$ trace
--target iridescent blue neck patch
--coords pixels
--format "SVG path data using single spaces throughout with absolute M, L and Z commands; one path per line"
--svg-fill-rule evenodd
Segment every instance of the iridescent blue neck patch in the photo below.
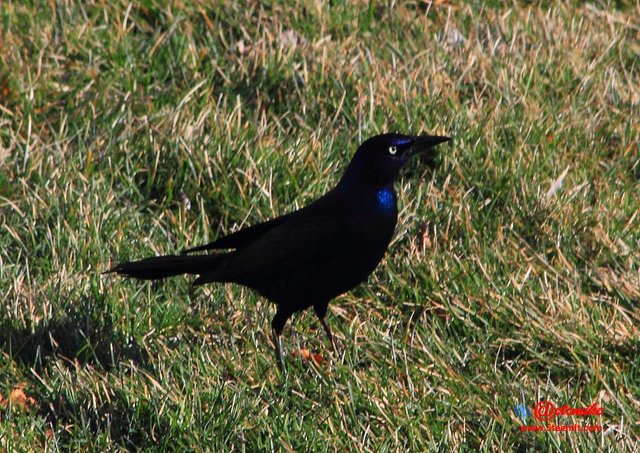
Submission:
M 394 209 L 395 205 L 393 190 L 390 188 L 384 188 L 379 190 L 376 194 L 378 205 L 382 210 L 386 211 L 390 211 Z

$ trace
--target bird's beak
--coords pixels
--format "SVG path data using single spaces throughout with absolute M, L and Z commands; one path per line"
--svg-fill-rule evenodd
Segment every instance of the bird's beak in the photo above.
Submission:
M 441 136 L 437 136 L 423 135 L 421 136 L 417 136 L 411 146 L 407 151 L 408 157 L 418 154 L 422 153 L 433 147 L 437 145 L 451 140 L 451 137 Z

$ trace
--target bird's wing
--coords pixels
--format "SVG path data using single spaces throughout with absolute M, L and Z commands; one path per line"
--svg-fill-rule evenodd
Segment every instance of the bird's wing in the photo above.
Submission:
M 366 237 L 352 234 L 350 226 L 355 218 L 341 210 L 326 206 L 308 207 L 290 214 L 287 219 L 269 229 L 247 246 L 232 253 L 221 267 L 208 275 L 203 275 L 196 284 L 212 281 L 241 281 L 258 276 L 263 279 L 294 273 L 309 266 L 320 266 L 331 261 L 342 254 L 350 254 L 353 250 L 365 245 Z
M 287 269 L 294 270 L 300 264 L 309 262 L 316 263 L 348 247 L 349 231 L 347 220 L 343 214 L 324 211 L 308 211 L 292 217 L 287 221 L 275 227 L 245 249 L 238 251 L 228 264 L 239 271 L 249 271 L 262 268 L 267 272 L 272 265 L 283 271 Z
M 268 231 L 286 221 L 291 214 L 287 214 L 268 221 L 245 228 L 218 239 L 214 242 L 185 250 L 181 253 L 186 254 L 194 252 L 209 250 L 232 249 L 241 248 L 250 244 L 268 232 Z

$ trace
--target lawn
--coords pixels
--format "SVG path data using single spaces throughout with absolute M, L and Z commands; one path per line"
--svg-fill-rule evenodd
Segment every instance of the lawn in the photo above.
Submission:
M 529 3 L 371 2 L 312 1 L 210 2 L 183 0 L 168 6 L 161 2 L 0 2 L 0 449 L 4 451 L 63 450 L 329 451 L 480 450 L 554 451 L 635 450 L 640 439 L 640 8 L 623 2 L 536 6 Z M 229 284 L 192 288 L 184 276 L 150 284 L 101 274 L 116 262 L 179 251 L 305 205 L 333 187 L 362 139 L 387 131 L 447 134 L 455 139 L 442 147 L 435 170 L 416 160 L 396 184 L 400 208 L 398 228 L 386 257 L 366 283 L 331 302 L 328 317 L 342 354 L 334 355 L 312 310 L 294 316 L 282 335 L 288 372 L 281 373 L 275 364 L 269 324 L 276 308 L 246 288 Z M 537 401 L 578 408 L 599 404 L 601 415 L 555 417 L 556 425 L 599 425 L 602 432 L 522 432 L 523 426 L 546 425 L 532 416 Z

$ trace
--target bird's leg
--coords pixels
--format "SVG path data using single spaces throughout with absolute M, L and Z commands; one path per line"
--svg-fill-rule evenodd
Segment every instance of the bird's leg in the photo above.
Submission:
M 328 307 L 328 303 L 320 305 L 314 305 L 314 309 L 327 336 L 329 340 L 336 355 L 339 355 L 339 352 L 335 342 L 330 328 L 325 319 L 326 312 Z
M 328 324 L 327 324 L 325 319 L 321 318 L 320 320 L 321 324 L 325 331 L 328 337 L 333 349 L 337 356 L 338 355 L 339 355 L 338 349 L 335 342 L 333 338 L 333 336 Z
M 287 320 L 290 314 L 284 311 L 279 307 L 276 314 L 272 320 L 272 334 L 274 343 L 276 360 L 282 372 L 286 372 L 285 365 L 282 355 L 281 342 L 280 336 L 283 330 Z
M 275 328 L 272 328 L 272 334 L 275 347 L 275 351 L 276 359 L 278 365 L 283 372 L 285 371 L 285 367 L 283 358 L 282 358 L 280 334 L 277 332 Z

